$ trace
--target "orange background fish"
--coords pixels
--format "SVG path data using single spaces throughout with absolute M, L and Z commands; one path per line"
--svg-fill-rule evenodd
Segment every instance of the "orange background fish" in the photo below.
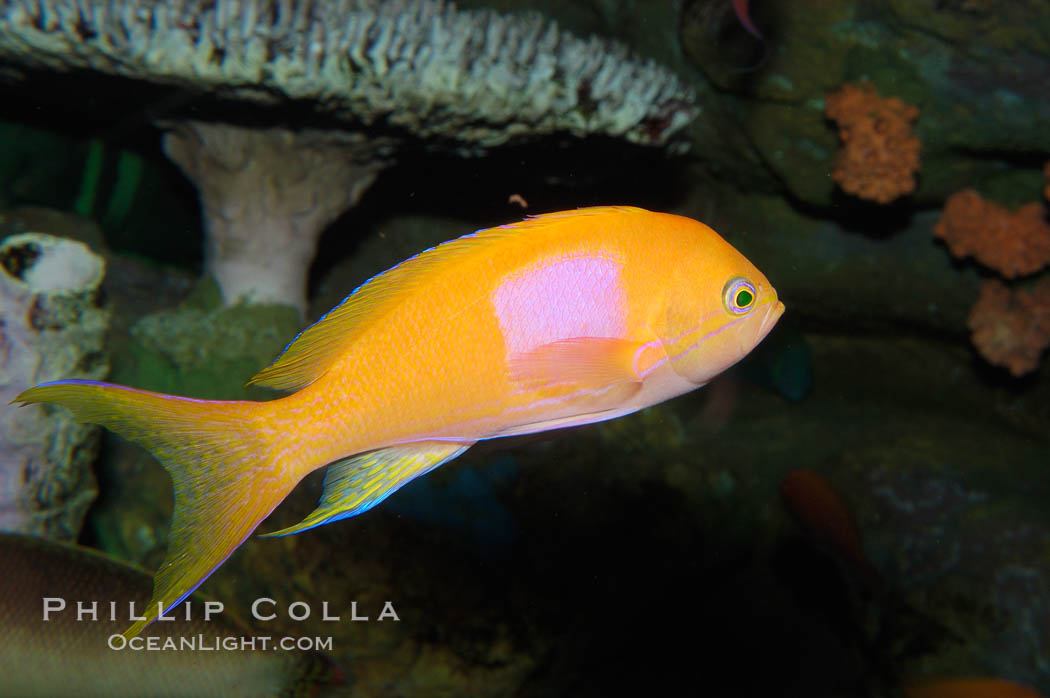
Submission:
M 828 548 L 831 553 L 841 557 L 871 590 L 881 589 L 882 584 L 879 574 L 867 559 L 859 530 L 845 502 L 824 477 L 809 468 L 797 468 L 788 472 L 781 481 L 780 490 L 784 501 L 791 513 L 815 542 Z
M 951 679 L 920 682 L 904 687 L 904 695 L 908 698 L 1042 698 L 1041 694 L 1025 686 L 1005 680 L 971 678 L 973 679 Z
M 479 440 L 585 424 L 621 416 L 699 387 L 744 356 L 767 334 L 784 310 L 766 276 L 708 227 L 688 218 L 625 207 L 599 207 L 549 214 L 467 235 L 422 253 L 373 278 L 295 339 L 272 365 L 258 373 L 250 382 L 292 393 L 268 402 L 194 400 L 87 381 L 63 381 L 30 388 L 18 397 L 24 403 L 48 402 L 64 405 L 81 421 L 100 423 L 149 449 L 173 476 L 175 509 L 167 557 L 156 574 L 154 598 L 146 615 L 124 634 L 132 637 L 156 617 L 159 603 L 168 609 L 181 601 L 229 556 L 307 473 L 330 463 L 320 504 L 302 523 L 271 535 L 292 533 L 363 512 L 407 482 L 453 458 Z

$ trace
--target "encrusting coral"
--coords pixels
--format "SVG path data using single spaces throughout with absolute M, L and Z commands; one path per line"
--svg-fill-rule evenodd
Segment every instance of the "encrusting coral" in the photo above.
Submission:
M 826 116 L 836 123 L 843 146 L 836 157 L 831 178 L 846 192 L 863 199 L 885 204 L 914 191 L 916 185 L 915 174 L 919 168 L 921 144 L 919 138 L 911 133 L 911 125 L 920 114 L 917 108 L 895 97 L 885 99 L 879 96 L 872 85 L 866 83 L 855 85 L 846 83 L 838 91 L 826 96 L 825 109 Z
M 1044 276 L 1028 289 L 1012 289 L 997 279 L 983 281 L 978 299 L 971 310 L 968 320 L 973 342 L 983 357 L 993 364 L 1007 369 L 1016 378 L 1037 368 L 1041 354 L 1050 344 L 1050 277 Z
M 1046 223 L 1043 205 L 1036 202 L 1023 205 L 1014 212 L 984 199 L 973 189 L 965 189 L 952 195 L 947 199 L 940 218 L 934 228 L 934 235 L 944 241 L 953 255 L 959 258 L 971 256 L 984 266 L 997 272 L 1008 280 L 1033 273 L 1050 264 L 1050 224 Z
M 188 122 L 168 115 L 166 150 L 201 190 L 208 242 L 204 267 L 217 279 L 225 301 L 279 302 L 306 308 L 306 272 L 322 228 L 358 200 L 383 167 L 391 163 L 397 144 L 412 137 L 470 155 L 510 141 L 556 133 L 608 135 L 641 144 L 663 146 L 696 115 L 693 91 L 662 65 L 632 58 L 624 45 L 598 38 L 579 39 L 536 14 L 505 16 L 489 11 L 462 11 L 442 0 L 51 0 L 42 3 L 0 0 L 0 60 L 9 64 L 6 74 L 32 79 L 34 71 L 78 72 L 87 80 L 93 72 L 174 87 L 192 94 L 249 104 L 247 124 Z M 312 116 L 322 130 L 304 131 L 303 115 Z

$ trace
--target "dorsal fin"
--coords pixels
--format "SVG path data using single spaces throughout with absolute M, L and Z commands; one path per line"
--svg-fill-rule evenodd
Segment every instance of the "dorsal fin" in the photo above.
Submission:
M 288 391 L 298 390 L 316 381 L 358 337 L 360 333 L 398 304 L 403 297 L 428 280 L 435 269 L 500 240 L 517 237 L 519 233 L 535 234 L 540 230 L 584 216 L 645 212 L 634 207 L 592 207 L 533 216 L 519 222 L 481 230 L 441 244 L 418 254 L 365 282 L 316 322 L 301 332 L 284 350 L 273 363 L 253 376 L 247 383 Z

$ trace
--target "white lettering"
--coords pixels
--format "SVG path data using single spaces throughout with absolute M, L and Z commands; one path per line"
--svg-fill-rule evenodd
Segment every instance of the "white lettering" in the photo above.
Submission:
M 390 601 L 386 601 L 380 614 L 377 620 L 382 621 L 388 618 L 392 618 L 395 621 L 400 621 L 399 617 Z
M 92 602 L 88 605 L 85 605 L 85 602 L 79 601 L 77 603 L 77 620 L 82 621 L 85 615 L 90 615 L 92 621 L 97 621 L 97 602 Z
M 301 601 L 291 603 L 288 607 L 288 615 L 294 620 L 301 621 L 309 618 L 311 612 L 309 605 Z M 303 610 L 301 615 L 297 615 L 293 609 L 301 606 Z
M 165 614 L 166 609 L 164 607 L 163 602 L 159 601 L 157 602 L 158 614 L 156 620 L 161 621 L 174 621 L 175 617 L 167 616 Z
M 268 621 L 277 618 L 276 614 L 272 613 L 268 616 L 264 617 L 260 615 L 258 610 L 260 605 L 264 602 L 268 603 L 272 606 L 276 606 L 276 602 L 272 599 L 264 597 L 253 602 L 251 611 L 252 615 L 256 620 L 263 621 Z
M 66 606 L 66 603 L 64 599 L 56 597 L 43 597 L 43 621 L 46 622 L 50 620 L 50 615 L 52 612 L 56 613 L 64 610 Z
M 212 616 L 223 612 L 224 608 L 224 604 L 219 601 L 212 601 L 210 600 L 205 602 L 204 620 L 207 621 L 211 620 Z

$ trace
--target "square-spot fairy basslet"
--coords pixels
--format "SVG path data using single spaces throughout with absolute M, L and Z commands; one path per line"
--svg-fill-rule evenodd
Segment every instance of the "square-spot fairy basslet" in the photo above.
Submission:
M 101 424 L 150 450 L 174 479 L 175 509 L 166 558 L 156 575 L 153 599 L 145 616 L 124 633 L 129 638 L 186 597 L 228 557 L 310 471 L 329 465 L 319 507 L 298 525 L 268 535 L 286 535 L 367 511 L 406 483 L 456 457 L 479 440 L 580 425 L 619 417 L 697 388 L 745 356 L 771 329 L 785 309 L 765 276 L 709 227 L 688 218 L 627 207 L 597 207 L 548 214 L 473 233 L 422 252 L 368 281 L 300 335 L 250 383 L 292 392 L 285 397 L 265 402 L 195 400 L 91 381 L 58 381 L 27 389 L 15 401 L 63 405 L 82 421 Z

